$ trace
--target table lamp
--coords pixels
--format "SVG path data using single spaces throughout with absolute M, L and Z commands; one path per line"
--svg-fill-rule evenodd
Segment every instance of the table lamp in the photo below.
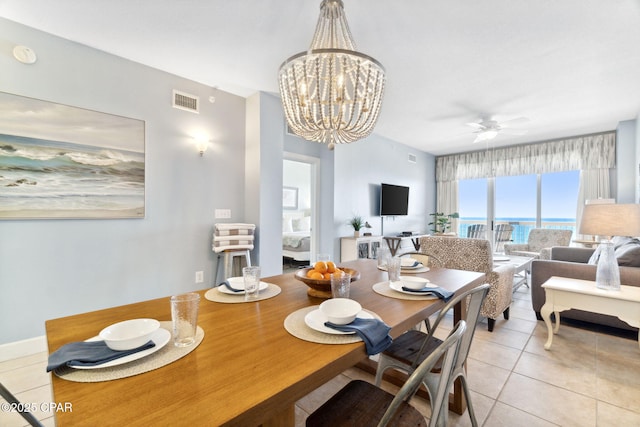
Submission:
M 596 278 L 596 287 L 602 289 L 620 291 L 620 278 L 619 269 L 611 237 L 616 236 L 625 236 L 636 237 L 640 236 L 640 204 L 587 204 L 584 209 L 579 234 L 595 235 L 603 237 L 598 248 L 600 255 L 597 263 Z

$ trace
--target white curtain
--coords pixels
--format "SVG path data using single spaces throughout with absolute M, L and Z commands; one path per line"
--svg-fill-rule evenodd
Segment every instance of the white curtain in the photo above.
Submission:
M 612 131 L 598 134 L 586 135 L 539 143 L 500 148 L 438 157 L 436 161 L 437 205 L 439 212 L 458 212 L 458 180 L 546 173 L 580 170 L 580 190 L 577 209 L 577 227 L 579 225 L 585 200 L 610 197 L 610 189 L 609 170 L 615 167 L 615 155 L 616 133 Z
M 446 215 L 458 212 L 459 211 L 458 196 L 458 181 L 441 181 L 436 183 L 436 189 L 437 199 L 436 201 L 437 211 L 445 214 Z M 458 220 L 453 218 L 451 230 L 452 231 L 457 233 L 458 227 Z
M 580 228 L 580 225 L 585 203 L 587 200 L 602 199 L 610 199 L 610 173 L 609 169 L 585 169 L 580 172 L 580 181 L 576 217 L 576 235 L 578 239 L 584 239 L 587 237 L 577 233 Z

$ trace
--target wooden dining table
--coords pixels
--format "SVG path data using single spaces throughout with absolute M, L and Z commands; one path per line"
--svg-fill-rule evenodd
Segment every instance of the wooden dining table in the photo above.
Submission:
M 320 304 L 323 300 L 308 295 L 306 285 L 290 273 L 261 279 L 281 287 L 281 293 L 275 297 L 254 302 L 227 304 L 201 299 L 198 322 L 205 334 L 204 339 L 191 353 L 165 366 L 142 374 L 115 380 L 92 383 L 72 382 L 52 374 L 53 401 L 71 403 L 73 411 L 56 413 L 57 426 L 134 425 L 165 425 L 293 426 L 295 402 L 350 367 L 367 360 L 364 343 L 338 344 L 320 344 L 296 338 L 285 330 L 283 323 L 289 314 L 302 308 Z M 351 298 L 360 302 L 363 308 L 375 313 L 392 328 L 390 334 L 396 337 L 439 310 L 444 305 L 441 300 L 403 300 L 380 295 L 371 288 L 374 284 L 387 280 L 387 273 L 379 270 L 375 260 L 359 260 L 340 264 L 360 272 L 360 278 L 351 285 Z M 46 321 L 46 329 L 49 353 L 68 343 L 90 339 L 106 326 L 124 320 L 136 318 L 153 318 L 163 321 L 171 319 L 169 296 L 162 298 Z M 419 275 L 450 291 L 462 292 L 483 283 L 483 273 L 435 268 Z M 454 316 L 464 315 L 459 308 Z M 198 292 L 204 296 L 207 289 Z

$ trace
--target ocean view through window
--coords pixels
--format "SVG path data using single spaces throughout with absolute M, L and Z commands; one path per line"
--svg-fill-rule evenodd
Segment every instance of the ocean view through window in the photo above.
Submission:
M 460 215 L 458 233 L 462 237 L 467 237 L 467 227 L 472 224 L 487 224 L 489 230 L 492 224 L 507 223 L 513 226 L 512 239 L 514 243 L 526 243 L 531 229 L 538 228 L 571 229 L 576 234 L 576 214 L 579 185 L 579 171 L 568 171 L 564 172 L 484 179 L 459 180 L 459 211 Z

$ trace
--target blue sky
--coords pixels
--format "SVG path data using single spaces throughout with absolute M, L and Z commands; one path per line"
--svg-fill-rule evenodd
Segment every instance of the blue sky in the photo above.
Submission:
M 535 218 L 536 214 L 536 175 L 523 175 L 525 176 L 501 177 L 496 177 L 496 217 Z M 542 175 L 542 218 L 575 218 L 579 183 L 579 171 L 569 171 Z M 462 217 L 485 217 L 487 201 L 487 179 L 482 179 L 461 181 L 459 187 L 460 213 Z

